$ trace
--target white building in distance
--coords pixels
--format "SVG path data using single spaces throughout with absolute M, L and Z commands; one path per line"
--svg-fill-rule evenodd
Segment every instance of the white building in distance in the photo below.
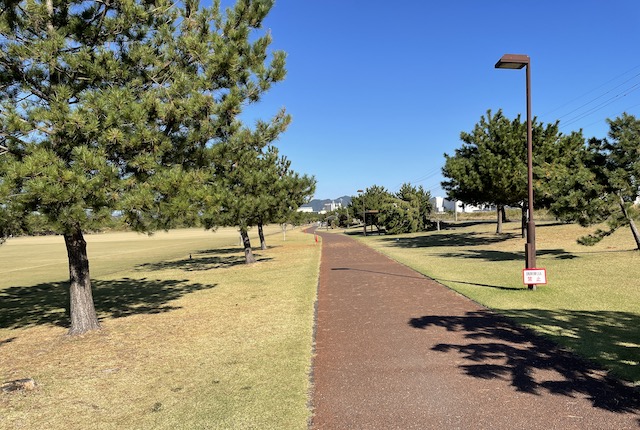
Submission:
M 341 202 L 337 203 L 334 201 L 332 201 L 329 203 L 324 204 L 323 210 L 318 213 L 322 214 L 334 211 L 343 207 Z
M 453 212 L 454 210 L 458 213 L 470 213 L 475 212 L 495 210 L 495 207 L 487 205 L 485 206 L 477 206 L 466 204 L 461 201 L 457 200 L 455 201 L 449 200 L 443 197 L 438 196 L 430 199 L 433 209 L 434 213 L 443 213 L 448 211 Z

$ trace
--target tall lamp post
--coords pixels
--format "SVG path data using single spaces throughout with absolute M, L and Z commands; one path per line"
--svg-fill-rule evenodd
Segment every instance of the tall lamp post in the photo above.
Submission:
M 533 185 L 533 168 L 532 133 L 531 110 L 530 69 L 530 59 L 528 55 L 512 54 L 504 54 L 495 65 L 495 68 L 506 69 L 521 69 L 526 67 L 526 92 L 527 114 L 527 170 L 528 176 L 527 180 L 528 192 L 528 210 L 527 233 L 527 240 L 525 248 L 526 269 L 532 269 L 536 267 L 535 225 L 533 208 L 534 204 Z M 528 288 L 535 291 L 535 285 L 529 283 Z
M 365 207 L 364 194 L 362 194 L 363 208 L 363 228 L 364 236 L 366 236 L 366 214 Z M 364 193 L 364 190 L 360 189 L 361 190 L 357 190 L 358 193 Z

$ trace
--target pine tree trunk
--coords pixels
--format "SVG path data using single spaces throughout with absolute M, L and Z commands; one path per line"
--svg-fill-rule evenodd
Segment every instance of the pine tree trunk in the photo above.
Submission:
M 95 330 L 100 328 L 95 309 L 92 294 L 92 290 L 86 244 L 81 230 L 78 228 L 70 233 L 66 233 L 64 237 L 68 255 L 70 280 L 70 310 L 71 324 L 68 335 L 79 335 L 91 330 Z
M 629 216 L 625 206 L 625 203 L 621 195 L 619 195 L 619 203 L 624 216 L 628 220 L 630 228 L 636 243 L 637 250 L 640 250 L 640 235 L 633 219 Z
M 524 238 L 526 237 L 527 214 L 527 210 L 523 201 L 521 208 L 521 237 Z
M 251 264 L 256 262 L 255 256 L 253 254 L 248 233 L 246 229 L 241 229 L 240 232 L 244 248 L 245 258 L 245 263 L 247 264 Z
M 265 250 L 268 248 L 267 247 L 263 230 L 263 225 L 262 223 L 258 223 L 258 230 L 261 247 L 261 250 Z
M 497 212 L 497 223 L 496 234 L 502 234 L 502 212 L 501 210 L 502 206 L 500 205 L 498 205 L 496 210 Z
M 636 244 L 637 250 L 640 250 L 640 235 L 633 219 L 629 218 L 629 220 L 630 228 L 634 237 Z

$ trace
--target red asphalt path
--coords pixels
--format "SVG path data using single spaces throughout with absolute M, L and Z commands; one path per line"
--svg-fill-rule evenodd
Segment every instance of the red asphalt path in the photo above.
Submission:
M 323 247 L 317 306 L 316 349 L 313 368 L 314 390 L 312 400 L 314 411 L 311 429 L 640 429 L 640 396 L 638 391 L 606 377 L 604 372 L 501 318 L 484 308 L 439 284 L 344 235 L 321 233 Z

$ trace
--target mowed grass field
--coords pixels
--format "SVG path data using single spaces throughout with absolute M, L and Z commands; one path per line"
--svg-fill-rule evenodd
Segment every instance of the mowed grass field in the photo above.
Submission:
M 640 252 L 635 250 L 635 243 L 627 226 L 593 247 L 585 247 L 576 243 L 576 238 L 596 230 L 549 222 L 539 222 L 536 230 L 537 254 L 537 266 L 547 270 L 548 284 L 531 291 L 523 284 L 522 275 L 525 239 L 521 239 L 519 222 L 506 223 L 503 235 L 495 235 L 495 222 L 470 221 L 459 223 L 446 230 L 409 235 L 359 237 L 367 244 L 470 298 L 511 318 L 520 324 L 531 328 L 585 357 L 601 364 L 618 376 L 640 386 Z
M 15 238 L 0 246 L 0 382 L 33 377 L 39 386 L 34 392 L 0 393 L 0 428 L 5 429 L 284 429 L 306 428 L 309 416 L 308 401 L 314 311 L 320 252 L 311 235 L 289 230 L 285 241 L 278 225 L 267 230 L 268 251 L 257 250 L 258 238 L 251 235 L 258 263 L 246 267 L 235 229 L 222 229 L 214 233 L 200 230 L 179 230 L 147 236 L 130 233 L 112 233 L 87 236 L 96 307 L 103 329 L 77 337 L 66 337 L 67 267 L 63 237 Z

